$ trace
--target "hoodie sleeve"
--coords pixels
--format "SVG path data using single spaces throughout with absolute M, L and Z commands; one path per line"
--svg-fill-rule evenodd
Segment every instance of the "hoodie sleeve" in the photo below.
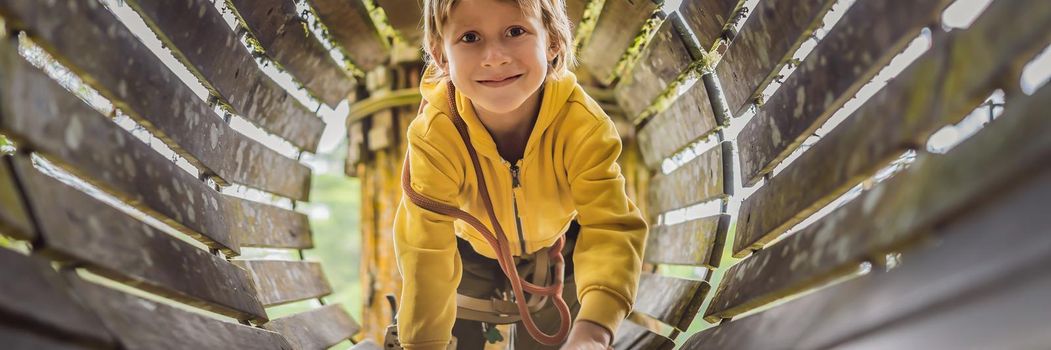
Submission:
M 567 168 L 573 200 L 576 207 L 581 228 L 573 257 L 578 294 L 581 306 L 577 319 L 589 320 L 604 326 L 613 334 L 634 304 L 642 263 L 642 256 L 648 232 L 648 226 L 641 212 L 627 196 L 624 178 L 617 160 L 622 150 L 621 139 L 612 121 L 607 117 L 582 137 L 578 145 L 569 149 L 567 155 Z
M 396 213 L 394 224 L 394 243 L 398 266 L 403 282 L 398 318 L 398 329 L 400 341 L 405 349 L 445 349 L 451 338 L 451 334 L 456 315 L 456 289 L 460 282 L 462 270 L 460 257 L 457 248 L 452 217 L 434 213 L 416 206 L 403 194 Z M 454 206 L 459 189 L 459 177 L 455 162 L 414 132 L 417 128 L 410 127 L 408 135 L 409 147 L 407 155 L 411 172 L 411 186 L 419 193 L 434 200 Z

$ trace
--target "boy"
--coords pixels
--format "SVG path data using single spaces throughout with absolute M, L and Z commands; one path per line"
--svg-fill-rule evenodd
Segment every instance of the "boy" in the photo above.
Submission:
M 634 304 L 648 226 L 636 205 L 626 196 L 624 179 L 616 162 L 622 146 L 613 122 L 577 83 L 570 69 L 574 61 L 570 26 L 562 0 L 424 0 L 424 49 L 430 57 L 421 90 L 426 104 L 408 129 L 410 179 L 402 184 L 425 198 L 469 212 L 486 226 L 500 225 L 519 271 L 527 278 L 538 258 L 565 236 L 565 298 L 575 320 L 562 349 L 607 349 L 619 324 Z M 403 196 L 394 221 L 395 248 L 403 283 L 397 331 L 405 349 L 444 349 L 455 335 L 460 349 L 481 349 L 484 345 L 483 333 L 492 326 L 458 313 L 458 297 L 486 299 L 508 294 L 507 279 L 496 262 L 497 254 L 477 230 L 461 220 L 422 208 Z M 489 219 L 471 157 L 452 120 L 452 116 L 462 117 L 477 157 L 497 222 Z M 551 332 L 560 324 L 551 300 L 533 316 L 542 332 Z M 518 323 L 510 334 L 516 349 L 549 348 L 532 339 Z

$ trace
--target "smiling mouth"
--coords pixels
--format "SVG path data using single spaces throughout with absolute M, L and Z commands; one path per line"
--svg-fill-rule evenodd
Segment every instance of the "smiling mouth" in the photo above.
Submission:
M 501 80 L 481 80 L 477 82 L 487 86 L 491 86 L 495 87 L 509 84 L 515 81 L 523 75 L 518 73 L 518 75 L 514 75 Z

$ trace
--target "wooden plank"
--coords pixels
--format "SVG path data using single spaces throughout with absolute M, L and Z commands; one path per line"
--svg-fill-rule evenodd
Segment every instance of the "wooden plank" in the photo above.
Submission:
M 565 0 L 567 16 L 572 25 L 572 32 L 575 37 L 587 6 L 590 1 L 588 0 Z
M 391 25 L 409 45 L 417 47 L 422 47 L 422 20 L 423 14 L 422 1 L 412 0 L 377 0 L 377 2 L 384 10 Z
M 328 295 L 332 292 L 330 285 L 323 272 L 319 263 L 304 261 L 246 260 L 233 260 L 232 262 L 248 271 L 249 275 L 255 283 L 260 300 L 264 306 L 271 306 Z
M 296 349 L 326 349 L 358 333 L 361 328 L 343 308 L 342 304 L 330 304 L 312 310 L 274 320 L 263 325 L 262 328 L 282 334 Z
M 816 130 L 896 55 L 928 24 L 936 23 L 949 0 L 928 0 L 903 3 L 891 0 L 870 0 L 859 2 L 852 6 L 828 35 L 818 43 L 815 49 L 741 131 L 738 138 L 739 144 L 748 145 L 740 151 L 740 164 L 745 187 L 754 185 Z
M 824 16 L 835 1 L 831 0 L 805 0 L 801 1 L 781 0 L 769 0 L 761 2 L 754 8 L 731 45 L 716 68 L 717 75 L 721 78 L 723 90 L 730 110 L 734 116 L 740 116 L 761 92 L 764 87 L 777 75 L 784 63 L 788 61 L 805 40 L 809 40 L 809 33 L 815 28 L 820 26 Z
M 1004 115 L 945 155 L 924 155 L 908 168 L 815 223 L 730 268 L 726 273 L 706 314 L 710 318 L 726 318 L 847 273 L 867 258 L 877 256 L 922 238 L 927 230 L 957 212 L 1040 168 L 1046 166 L 1046 159 L 1051 159 L 1051 141 L 1046 137 L 1051 131 L 1045 112 L 1051 105 L 1051 88 L 1046 87 L 1033 96 L 1012 101 Z
M 682 279 L 663 276 L 645 272 L 640 276 L 639 291 L 633 311 L 642 313 L 652 317 L 681 331 L 688 329 L 710 289 L 710 285 L 704 281 Z
M 308 216 L 302 213 L 270 205 L 229 196 L 224 196 L 221 201 L 224 201 L 222 215 L 230 225 L 230 231 L 238 233 L 241 246 L 248 247 L 286 248 L 295 249 L 309 249 L 314 247 L 313 238 Z
M 308 0 L 309 4 L 328 30 L 329 35 L 331 35 L 357 67 L 366 72 L 384 64 L 388 61 L 390 53 L 388 46 L 370 17 L 364 2 L 354 1 L 326 0 Z
M 216 249 L 221 249 L 232 255 L 239 253 L 238 234 L 229 232 L 225 217 L 213 214 L 219 211 L 220 194 L 169 160 L 67 91 L 43 72 L 37 69 L 20 57 L 10 45 L 0 44 L 0 130 L 68 170 L 124 200 L 133 206 Z
M 310 152 L 316 151 L 325 123 L 264 73 L 258 66 L 248 50 L 227 24 L 213 3 L 207 0 L 157 1 L 132 0 L 128 2 L 141 16 L 178 59 L 216 96 L 247 120 L 287 140 L 297 147 Z
M 739 1 L 740 0 L 706 0 L 704 1 L 686 1 L 681 5 L 680 12 L 687 26 L 694 34 L 700 42 L 701 48 L 706 51 L 719 39 L 724 36 L 724 29 L 728 24 Z
M 39 222 L 39 231 L 43 239 L 38 251 L 61 260 L 73 260 L 83 264 L 94 272 L 130 285 L 242 320 L 266 321 L 267 317 L 262 305 L 255 298 L 254 286 L 244 271 L 225 260 L 149 226 L 116 209 L 34 169 L 28 157 L 15 158 L 15 169 L 27 193 L 35 217 L 48 218 Z
M 658 334 L 654 333 L 643 327 L 635 324 L 629 320 L 622 322 L 614 337 L 612 348 L 618 350 L 636 349 L 659 350 L 670 350 L 675 346 L 674 342 L 667 338 Z
M 705 201 L 729 196 L 732 192 L 732 181 L 726 181 L 731 178 L 726 173 L 730 170 L 724 167 L 723 154 L 731 155 L 730 142 L 723 142 L 718 146 L 700 155 L 669 174 L 656 174 L 651 181 L 649 207 L 649 211 L 654 214 L 662 213 Z
M 955 348 L 951 344 L 977 348 L 1030 348 L 1026 344 L 1046 344 L 1051 306 L 1046 300 L 1047 291 L 1051 288 L 1051 272 L 1046 268 L 1051 262 L 1051 224 L 1046 211 L 1051 197 L 1051 174 L 1045 164 L 1039 164 L 1040 171 L 1024 181 L 1015 182 L 992 197 L 973 203 L 979 205 L 937 227 L 937 238 L 922 247 L 902 252 L 905 257 L 901 265 L 887 272 L 875 271 L 865 276 L 838 284 L 757 314 L 697 333 L 686 342 L 684 348 L 690 349 L 731 347 L 741 349 L 849 347 L 855 341 L 878 340 L 879 335 L 890 339 L 932 342 L 927 344 L 913 343 L 904 348 Z M 1029 342 L 1034 337 L 1043 337 L 1044 342 Z M 870 348 L 903 348 L 889 345 Z
M 630 47 L 648 19 L 652 16 L 658 5 L 654 2 L 649 0 L 610 0 L 606 1 L 598 18 L 592 35 L 580 53 L 580 60 L 589 71 L 604 85 L 608 85 L 612 83 L 614 71 L 617 64 Z
M 719 215 L 688 221 L 679 224 L 655 226 L 648 236 L 648 242 L 646 246 L 645 261 L 654 264 L 668 264 L 698 266 L 703 266 L 712 269 L 718 268 L 730 221 L 730 216 L 726 214 Z
M 0 340 L 2 340 L 6 350 L 36 350 L 40 349 L 59 350 L 90 349 L 104 349 L 107 347 L 71 342 L 24 329 L 19 328 L 15 325 L 11 325 L 0 323 Z
M 826 204 L 906 150 L 924 144 L 930 135 L 944 125 L 957 122 L 978 106 L 998 87 L 1014 87 L 1021 67 L 1051 41 L 1051 31 L 1043 30 L 1051 26 L 1051 3 L 1025 6 L 1014 2 L 992 4 L 968 30 L 949 32 L 926 53 L 821 140 L 742 203 L 740 225 L 734 245 L 734 255 L 741 258 L 748 250 L 760 247 Z M 1019 34 L 992 42 L 987 39 L 1006 30 Z
M 300 82 L 309 92 L 327 105 L 333 108 L 348 97 L 355 87 L 355 82 L 348 72 L 333 59 L 328 51 L 308 29 L 298 14 L 295 4 L 292 0 L 227 0 L 236 14 L 247 27 L 252 36 L 263 46 L 268 56 L 272 58 Z
M 33 228 L 32 221 L 27 212 L 22 199 L 22 194 L 12 170 L 7 161 L 8 156 L 0 156 L 0 209 L 0 233 L 12 237 L 25 240 L 34 240 L 37 234 Z M 0 104 L 0 111 L 4 107 Z M 0 113 L 0 118 L 2 118 L 2 113 Z
M 172 149 L 202 171 L 219 177 L 219 181 L 237 183 L 301 200 L 308 200 L 310 169 L 292 159 L 285 157 L 229 127 L 173 73 L 111 13 L 96 1 L 68 0 L 41 2 L 29 0 L 1 0 L 0 15 L 4 17 L 9 28 L 25 30 L 33 40 L 124 112 L 138 121 Z
M 699 80 L 683 94 L 676 99 L 666 110 L 648 119 L 638 132 L 640 152 L 647 167 L 651 169 L 658 169 L 665 158 L 669 157 L 696 140 L 715 131 L 721 123 L 716 119 L 707 90 Z
M 186 311 L 179 308 L 122 292 L 91 282 L 85 281 L 71 273 L 66 278 L 81 299 L 101 317 L 103 325 L 117 336 L 122 348 L 133 349 L 214 349 L 218 348 L 257 349 L 293 349 L 282 335 L 274 332 L 246 325 L 223 321 L 194 312 Z
M 49 261 L 36 257 L 26 256 L 7 249 L 0 249 L 0 278 L 6 282 L 0 284 L 0 323 L 10 323 L 22 328 L 34 329 L 38 332 L 53 334 L 83 344 L 95 346 L 113 344 L 113 337 L 99 325 L 97 318 L 72 296 L 62 279 L 51 267 Z M 0 339 L 9 339 L 1 335 Z M 5 346 L 11 345 L 5 340 Z
M 641 58 L 629 74 L 616 85 L 615 93 L 618 101 L 623 108 L 626 118 L 632 120 L 644 110 L 649 107 L 657 96 L 664 92 L 668 85 L 687 69 L 691 61 L 690 54 L 683 39 L 675 28 L 674 21 L 675 14 L 666 19 L 643 51 Z

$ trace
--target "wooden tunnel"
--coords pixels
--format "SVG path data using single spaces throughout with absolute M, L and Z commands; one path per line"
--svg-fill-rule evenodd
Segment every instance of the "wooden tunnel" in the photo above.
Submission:
M 969 24 L 949 28 L 942 18 L 953 0 L 683 0 L 680 4 L 641 0 L 566 0 L 579 60 L 578 81 L 615 121 L 625 146 L 619 161 L 632 199 L 646 213 L 650 228 L 638 296 L 632 312 L 615 335 L 615 349 L 725 349 L 912 348 L 1039 348 L 1051 343 L 1051 271 L 1051 161 L 1051 87 L 1018 83 L 1032 60 L 1051 44 L 1051 2 L 992 0 Z M 0 235 L 32 243 L 30 253 L 0 249 L 0 344 L 14 348 L 234 348 L 325 349 L 347 339 L 379 341 L 392 317 L 385 295 L 399 295 L 401 282 L 393 252 L 392 231 L 408 124 L 416 117 L 422 68 L 419 2 L 403 0 L 172 0 L 0 0 L 0 134 L 16 145 L 0 162 Z M 321 107 L 348 103 L 346 173 L 361 182 L 361 270 L 364 314 L 355 321 L 338 303 L 271 320 L 265 307 L 324 297 L 333 292 L 320 263 L 239 258 L 242 248 L 309 249 L 314 246 L 309 220 L 293 204 L 310 200 L 311 170 L 296 155 L 316 152 L 325 122 L 264 72 L 259 63 L 277 65 Z M 109 116 L 58 83 L 22 52 L 35 49 L 45 53 L 113 105 Z M 204 97 L 182 81 L 140 38 L 154 34 L 205 89 Z M 117 110 L 148 131 L 188 165 L 173 161 L 117 124 Z M 296 154 L 284 154 L 230 126 L 233 115 L 286 142 Z M 243 199 L 223 190 L 238 185 L 288 200 L 292 208 Z M 146 33 L 132 31 L 113 14 L 113 6 L 129 6 L 147 25 Z M 941 130 L 976 125 L 952 147 L 930 147 Z M 889 64 L 901 70 L 888 78 L 880 74 Z

